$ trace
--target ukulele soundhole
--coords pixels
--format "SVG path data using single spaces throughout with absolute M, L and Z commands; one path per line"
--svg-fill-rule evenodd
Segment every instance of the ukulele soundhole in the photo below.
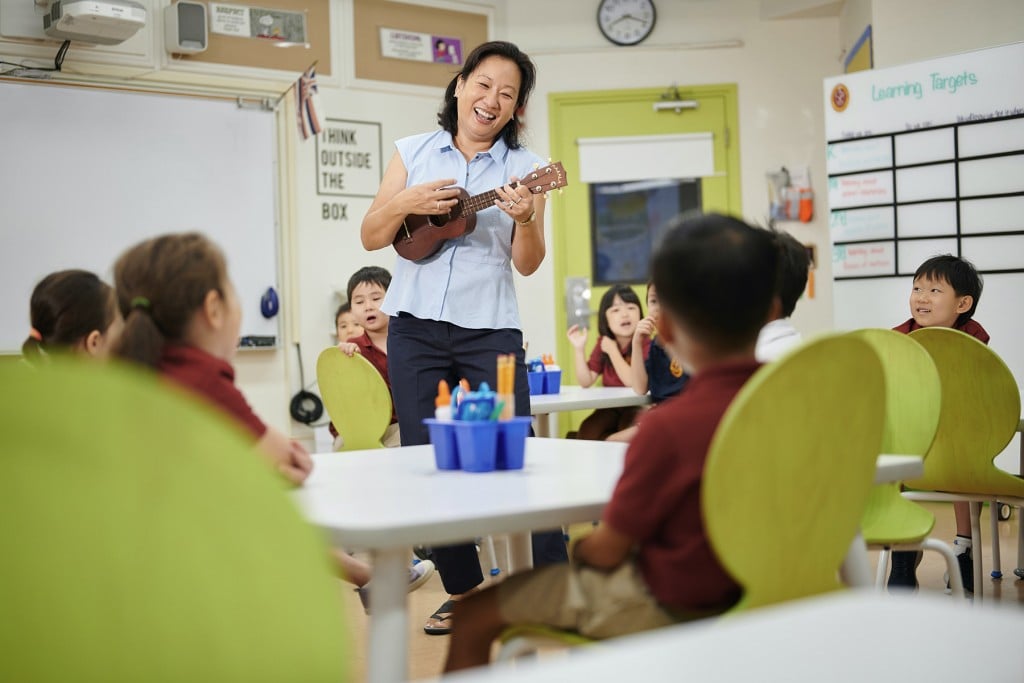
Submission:
M 449 222 L 451 218 L 451 214 L 449 212 L 448 214 L 438 215 L 430 215 L 428 220 L 431 226 L 438 228 L 442 228 Z

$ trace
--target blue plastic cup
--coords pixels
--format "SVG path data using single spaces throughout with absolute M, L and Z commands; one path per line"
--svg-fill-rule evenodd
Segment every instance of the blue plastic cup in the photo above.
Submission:
M 545 372 L 540 371 L 538 372 L 531 372 L 527 373 L 529 386 L 529 391 L 530 395 L 540 395 L 545 393 Z
M 531 417 L 515 417 L 508 420 L 499 422 L 497 441 L 496 466 L 497 470 L 509 470 L 522 469 L 524 465 L 525 441 L 529 432 L 531 421 Z
M 455 434 L 454 422 L 444 421 L 433 419 L 424 419 L 423 422 L 428 426 L 431 442 L 434 447 L 435 461 L 439 470 L 460 470 L 460 461 Z
M 561 370 L 547 370 L 544 374 L 544 394 L 556 394 L 560 393 L 560 388 Z
M 498 426 L 498 422 L 489 420 L 483 421 L 457 421 L 453 422 L 459 454 L 459 459 L 462 470 L 472 472 L 484 472 L 493 471 L 496 466 L 496 457 Z

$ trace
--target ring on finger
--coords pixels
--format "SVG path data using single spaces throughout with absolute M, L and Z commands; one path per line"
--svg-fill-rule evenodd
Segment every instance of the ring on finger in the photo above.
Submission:
M 515 203 L 510 200 L 508 200 L 505 202 L 506 208 L 511 208 L 514 204 Z

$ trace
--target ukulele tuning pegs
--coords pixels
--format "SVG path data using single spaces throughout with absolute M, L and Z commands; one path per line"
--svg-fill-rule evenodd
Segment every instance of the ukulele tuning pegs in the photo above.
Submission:
M 538 167 L 539 169 L 539 163 L 534 163 L 532 167 L 532 168 L 536 170 Z

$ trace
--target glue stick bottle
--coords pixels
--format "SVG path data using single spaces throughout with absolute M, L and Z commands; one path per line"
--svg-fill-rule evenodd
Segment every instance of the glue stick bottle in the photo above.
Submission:
M 452 412 L 450 391 L 446 380 L 440 380 L 438 386 L 438 392 L 435 401 L 435 420 L 447 422 L 452 421 Z

